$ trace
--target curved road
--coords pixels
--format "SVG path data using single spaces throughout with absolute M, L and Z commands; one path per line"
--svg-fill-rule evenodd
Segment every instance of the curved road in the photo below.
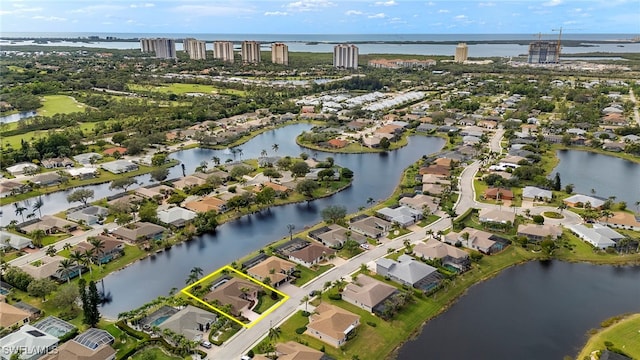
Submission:
M 326 282 L 332 282 L 349 276 L 360 269 L 361 264 L 367 264 L 387 255 L 389 249 L 397 249 L 404 246 L 404 241 L 408 240 L 413 243 L 423 241 L 426 237 L 425 230 L 404 235 L 364 252 L 344 263 L 335 267 L 299 288 L 289 285 L 285 291 L 291 298 L 248 330 L 245 327 L 219 348 L 212 349 L 209 353 L 220 359 L 238 359 L 266 336 L 271 326 L 277 326 L 304 307 L 301 303 L 301 299 L 312 291 L 321 291 Z M 476 202 L 473 180 L 481 166 L 481 161 L 475 161 L 464 169 L 459 178 L 459 199 L 455 206 L 456 213 L 462 214 L 471 208 L 483 209 L 488 208 L 497 208 L 497 205 Z M 576 214 L 568 211 L 563 213 L 566 218 L 558 220 L 546 219 L 549 224 L 574 224 L 581 223 L 582 219 Z M 505 131 L 501 129 L 495 132 L 490 141 L 489 146 L 491 151 L 500 154 L 502 153 L 501 141 Z M 439 231 L 443 231 L 450 227 L 450 218 L 444 217 L 426 227 L 426 231 L 431 230 L 435 233 Z M 542 206 L 529 209 L 532 214 L 539 214 L 546 211 L 558 211 L 553 207 Z M 519 214 L 525 213 L 522 208 L 512 208 Z

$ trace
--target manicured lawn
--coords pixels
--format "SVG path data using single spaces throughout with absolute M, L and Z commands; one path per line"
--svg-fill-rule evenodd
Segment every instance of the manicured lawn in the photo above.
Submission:
M 295 283 L 296 286 L 301 286 L 333 267 L 333 265 L 321 265 L 316 270 L 312 270 L 306 267 L 301 266 L 296 269 L 300 271 L 300 278 L 297 279 Z
M 440 217 L 432 214 L 425 218 L 416 224 L 421 227 L 425 227 L 430 224 L 440 219 Z
M 116 354 L 123 354 L 134 348 L 138 342 L 138 340 L 130 336 L 125 332 L 121 330 L 114 324 L 108 324 L 100 327 L 108 332 L 115 338 L 115 343 L 111 346 L 116 350 Z
M 560 219 L 564 218 L 564 216 L 557 212 L 544 212 L 542 215 L 549 218 L 554 219 Z
M 135 353 L 130 359 L 137 360 L 145 360 L 149 359 L 160 360 L 182 360 L 182 358 L 180 357 L 168 355 L 161 349 L 157 347 L 149 347 Z
M 243 96 L 247 95 L 246 91 L 231 89 L 223 89 L 210 85 L 175 83 L 159 86 L 144 85 L 132 84 L 128 84 L 129 91 L 146 91 L 166 93 L 172 93 L 180 95 L 187 93 L 223 94 L 232 95 Z
M 105 277 L 110 273 L 120 269 L 133 262 L 144 257 L 147 253 L 143 250 L 137 247 L 138 246 L 125 245 L 124 255 L 104 265 L 100 266 L 92 265 L 92 273 L 87 271 L 83 273 L 83 278 L 88 282 L 91 280 L 97 281 Z M 77 281 L 77 278 L 71 281 Z
M 601 330 L 590 338 L 576 359 L 582 359 L 586 357 L 592 352 L 596 350 L 601 350 L 606 348 L 604 342 L 609 341 L 613 343 L 613 346 L 623 351 L 632 358 L 636 359 L 640 358 L 640 314 L 634 314 L 608 327 Z
M 392 230 L 387 237 L 390 239 L 394 239 L 401 236 L 411 233 L 411 230 L 405 228 L 401 228 L 397 230 Z
M 272 299 L 271 295 L 270 294 L 271 290 L 266 290 L 267 292 L 266 294 L 262 295 L 259 301 L 259 304 L 255 307 L 253 311 L 259 314 L 263 313 L 277 303 L 282 299 L 279 295 L 277 299 Z
M 565 230 L 559 244 L 560 248 L 554 251 L 554 258 L 569 261 L 587 261 L 596 263 L 611 264 L 621 264 L 638 263 L 640 260 L 640 253 L 632 254 L 607 254 L 606 252 L 599 250 L 594 250 L 594 247 L 578 238 L 569 231 Z
M 43 247 L 56 243 L 64 239 L 71 237 L 71 235 L 69 234 L 63 233 L 65 234 L 56 234 L 47 236 L 42 240 Z
M 44 95 L 42 101 L 43 107 L 38 110 L 38 115 L 45 116 L 50 116 L 56 114 L 64 114 L 83 111 L 87 106 L 84 104 L 76 102 L 74 98 L 66 95 Z

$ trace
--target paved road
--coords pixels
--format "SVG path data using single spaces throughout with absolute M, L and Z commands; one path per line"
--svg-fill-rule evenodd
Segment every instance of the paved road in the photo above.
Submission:
M 289 292 L 290 299 L 250 329 L 243 329 L 221 347 L 215 351 L 215 359 L 239 359 L 241 355 L 245 353 L 265 337 L 271 326 L 277 326 L 304 307 L 300 302 L 304 296 L 314 290 L 322 290 L 325 282 L 333 282 L 342 278 L 347 279 L 353 273 L 359 270 L 361 264 L 371 265 L 375 260 L 388 254 L 388 249 L 397 249 L 404 246 L 403 242 L 408 239 L 412 243 L 423 241 L 426 237 L 426 230 L 431 230 L 435 233 L 441 230 L 445 230 L 450 226 L 451 222 L 449 218 L 444 217 L 422 230 L 408 234 L 386 242 L 376 247 L 362 253 L 341 265 L 331 269 L 317 278 L 302 286 L 302 291 Z M 461 214 L 470 208 L 497 208 L 497 205 L 475 202 L 475 193 L 473 185 L 473 180 L 481 165 L 480 161 L 475 161 L 464 169 L 459 179 L 459 186 L 460 192 L 458 201 L 455 207 L 457 213 Z M 494 133 L 489 145 L 492 152 L 502 153 L 500 142 L 504 134 L 504 130 L 499 130 Z M 568 224 L 581 222 L 581 217 L 571 212 L 565 212 L 566 219 L 547 222 L 552 223 L 561 223 Z M 547 211 L 557 211 L 557 209 L 549 207 L 536 207 L 530 209 L 532 214 L 538 214 Z M 517 213 L 524 213 L 524 209 L 514 208 Z
M 633 89 L 630 88 L 629 91 L 630 98 L 633 103 L 634 103 L 634 107 L 633 109 L 635 121 L 637 122 L 638 126 L 640 126 L 640 113 L 638 109 L 638 103 L 635 96 Z

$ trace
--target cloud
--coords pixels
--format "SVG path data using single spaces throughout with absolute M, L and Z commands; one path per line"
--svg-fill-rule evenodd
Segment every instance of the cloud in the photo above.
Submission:
M 464 20 L 468 18 L 466 15 L 457 15 L 456 17 L 455 15 L 455 19 L 460 20 Z
M 398 17 L 393 17 L 395 18 L 391 18 L 388 22 L 390 24 L 406 24 L 407 22 Z
M 264 13 L 264 16 L 286 16 L 290 14 L 286 12 L 276 11 L 268 11 Z
M 435 3 L 431 1 L 425 4 L 428 6 L 435 6 Z
M 245 15 L 254 13 L 256 11 L 254 9 L 243 6 L 236 6 L 214 5 L 182 5 L 172 8 L 173 12 L 174 11 L 188 14 L 192 16 L 224 16 Z
M 363 13 L 362 11 L 354 10 L 349 10 L 345 12 L 345 15 L 349 16 L 358 15 L 362 15 Z
M 450 11 L 446 9 L 442 9 L 438 10 L 438 13 L 449 13 Z
M 323 8 L 333 7 L 337 5 L 331 1 L 325 0 L 298 0 L 300 1 L 293 2 L 286 5 L 284 7 L 292 11 L 304 12 L 313 11 L 318 11 Z
M 43 10 L 43 8 L 41 7 L 37 7 L 27 8 L 23 6 L 17 6 L 17 8 L 13 10 L 0 10 L 0 15 L 15 15 L 24 13 L 29 12 L 38 12 Z
M 399 4 L 394 0 L 389 0 L 387 1 L 379 1 L 374 3 L 374 5 L 379 6 L 394 6 Z
M 542 4 L 543 6 L 552 7 L 557 6 L 563 3 L 563 0 L 550 0 Z
M 88 14 L 91 13 L 102 13 L 110 11 L 117 11 L 127 9 L 127 7 L 126 6 L 114 5 L 92 5 L 86 7 L 75 9 L 70 11 L 70 13 Z
M 381 19 L 386 17 L 387 16 L 383 13 L 378 13 L 376 14 L 368 15 L 368 18 L 371 19 Z
M 148 8 L 155 7 L 155 4 L 153 3 L 144 3 L 140 4 L 132 4 L 131 3 L 130 8 Z
M 563 25 L 569 25 L 578 24 L 579 22 L 574 20 L 568 20 L 570 21 L 565 21 L 564 20 Z
M 496 6 L 496 3 L 492 2 L 480 2 L 478 5 L 478 6 L 483 7 L 491 7 Z
M 47 16 L 49 17 L 43 16 L 34 16 L 30 18 L 34 20 L 53 21 L 61 22 L 64 21 L 68 21 L 66 20 L 68 19 L 59 17 L 53 16 Z

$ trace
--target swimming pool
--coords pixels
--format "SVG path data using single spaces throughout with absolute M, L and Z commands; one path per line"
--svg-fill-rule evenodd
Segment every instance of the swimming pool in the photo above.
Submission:
M 164 315 L 166 316 L 161 316 L 152 321 L 149 325 L 152 327 L 158 326 L 160 325 L 170 317 L 169 315 Z

